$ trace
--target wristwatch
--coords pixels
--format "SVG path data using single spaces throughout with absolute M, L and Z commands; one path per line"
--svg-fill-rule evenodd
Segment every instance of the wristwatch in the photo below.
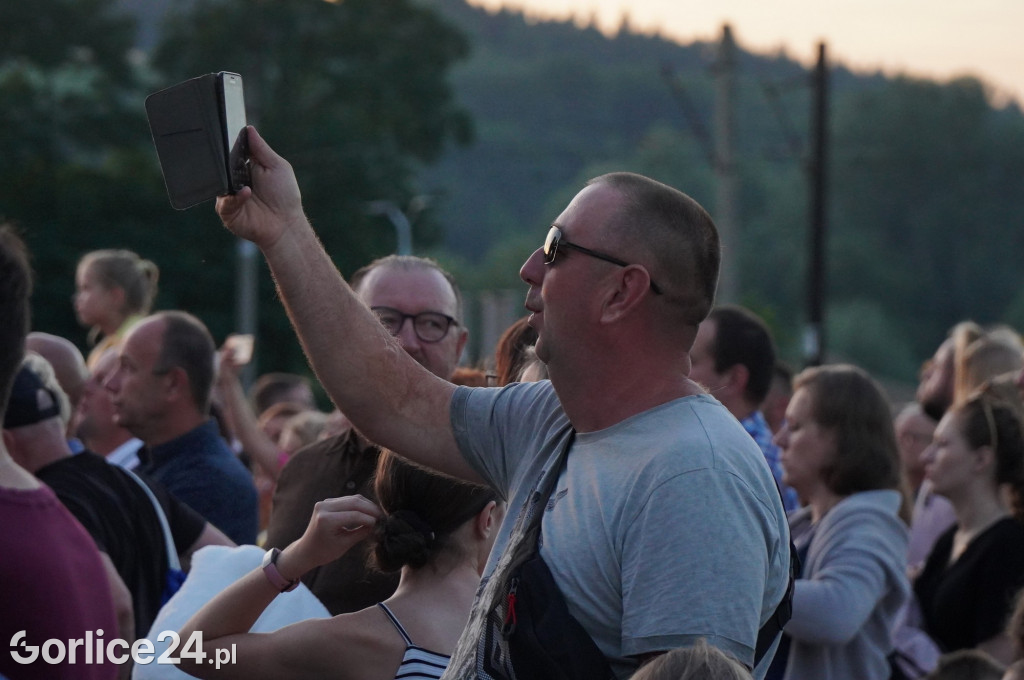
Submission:
M 277 561 L 282 551 L 276 547 L 266 551 L 262 561 L 262 570 L 271 584 L 281 592 L 288 592 L 293 590 L 298 586 L 300 579 L 290 580 L 286 580 L 281 574 L 277 567 Z

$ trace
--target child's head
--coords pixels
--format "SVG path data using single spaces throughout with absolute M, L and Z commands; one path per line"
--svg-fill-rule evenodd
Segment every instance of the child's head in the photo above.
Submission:
M 752 676 L 749 670 L 735 659 L 718 649 L 711 646 L 702 637 L 695 645 L 671 650 L 657 657 L 642 667 L 633 675 L 631 680 L 751 680 Z
M 75 311 L 80 322 L 87 326 L 101 326 L 112 323 L 118 325 L 126 318 L 133 315 L 145 315 L 150 312 L 157 290 L 159 271 L 155 264 L 128 250 L 97 250 L 86 254 L 79 262 L 76 273 Z
M 976 649 L 962 649 L 941 656 L 935 669 L 926 676 L 926 680 L 1001 680 L 1006 669 L 986 653 Z

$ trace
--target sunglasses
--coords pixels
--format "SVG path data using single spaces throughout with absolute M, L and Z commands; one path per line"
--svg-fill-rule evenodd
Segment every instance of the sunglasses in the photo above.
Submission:
M 552 225 L 546 237 L 543 248 L 544 264 L 551 265 L 555 262 L 559 248 L 573 250 L 621 267 L 632 266 L 621 259 L 574 244 L 565 239 L 559 227 Z M 663 294 L 661 289 L 651 278 L 650 285 L 653 292 L 658 295 Z

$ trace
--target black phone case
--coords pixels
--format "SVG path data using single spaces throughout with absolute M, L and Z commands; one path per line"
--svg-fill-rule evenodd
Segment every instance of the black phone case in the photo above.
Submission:
M 221 104 L 218 99 L 216 74 L 208 74 L 184 82 L 149 95 L 144 103 L 171 205 L 180 211 L 230 191 L 220 112 Z

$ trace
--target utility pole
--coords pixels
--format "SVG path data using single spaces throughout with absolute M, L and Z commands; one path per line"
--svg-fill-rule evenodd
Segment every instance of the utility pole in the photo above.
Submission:
M 811 115 L 812 135 L 812 154 L 809 165 L 810 185 L 810 212 L 809 259 L 807 287 L 808 321 L 804 334 L 804 349 L 805 365 L 816 366 L 823 363 L 825 355 L 826 242 L 826 186 L 827 154 L 828 76 L 825 43 L 819 43 L 818 58 L 812 81 L 813 90 Z
M 716 80 L 714 169 L 716 177 L 716 213 L 714 217 L 719 233 L 722 257 L 717 297 L 718 302 L 738 302 L 740 283 L 738 251 L 739 238 L 737 213 L 738 197 L 734 155 L 735 105 L 737 50 L 730 26 L 726 23 L 723 27 L 721 42 L 714 72 Z
M 255 339 L 258 335 L 258 276 L 261 258 L 258 249 L 253 243 L 237 237 L 235 243 L 236 288 L 235 293 L 235 314 L 234 333 L 253 335 Z M 257 51 L 254 56 L 256 66 L 255 73 L 245 75 L 245 103 L 247 122 L 254 125 L 259 121 L 262 108 L 263 79 L 265 71 L 262 51 Z M 243 387 L 248 388 L 256 377 L 258 355 L 254 354 L 252 360 L 241 369 L 240 377 Z
M 241 239 L 236 239 L 236 286 L 235 333 L 257 335 L 258 307 L 257 292 L 258 288 L 259 252 L 254 243 Z M 254 378 L 255 372 L 255 356 L 242 370 L 240 377 L 244 386 L 248 386 Z

